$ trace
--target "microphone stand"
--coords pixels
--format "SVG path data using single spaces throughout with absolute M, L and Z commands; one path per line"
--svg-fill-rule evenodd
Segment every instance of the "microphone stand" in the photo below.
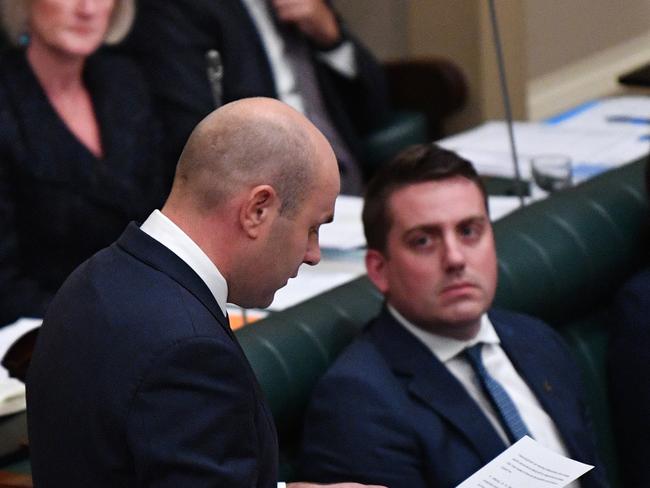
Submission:
M 520 202 L 520 207 L 525 207 L 523 191 L 523 185 L 520 170 L 514 135 L 511 106 L 507 83 L 505 66 L 499 32 L 495 4 L 495 0 L 488 0 L 490 10 L 490 14 L 493 36 L 499 71 L 500 84 L 508 131 L 510 145 L 510 149 L 514 170 L 516 188 L 514 188 Z
M 209 49 L 205 55 L 207 76 L 212 93 L 215 108 L 219 108 L 222 104 L 222 90 L 223 66 L 219 52 L 214 49 Z

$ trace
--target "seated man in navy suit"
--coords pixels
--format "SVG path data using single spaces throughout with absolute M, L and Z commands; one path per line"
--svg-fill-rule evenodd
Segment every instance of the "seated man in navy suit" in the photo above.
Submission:
M 171 194 L 161 211 L 155 210 L 140 227 L 132 222 L 119 239 L 77 268 L 58 292 L 46 314 L 28 374 L 27 393 L 30 454 L 35 486 L 66 487 L 184 487 L 275 488 L 278 456 L 274 422 L 252 370 L 227 321 L 226 301 L 246 307 L 268 307 L 276 290 L 285 285 L 303 263 L 314 265 L 319 262 L 318 227 L 331 220 L 339 184 L 336 160 L 327 140 L 306 118 L 280 102 L 268 99 L 250 99 L 229 104 L 205 118 L 194 130 L 181 156 Z
M 530 317 L 491 308 L 497 281 L 497 260 L 485 191 L 472 165 L 455 154 L 432 145 L 410 147 L 376 175 L 368 186 L 363 217 L 368 249 L 365 261 L 369 278 L 386 299 L 382 313 L 368 324 L 361 337 L 345 350 L 315 388 L 306 417 L 301 458 L 302 477 L 323 483 L 350 478 L 365 482 L 381 483 L 394 488 L 455 487 L 526 433 L 550 449 L 585 463 L 598 464 L 590 424 L 583 402 L 577 368 L 560 338 L 548 326 Z M 575 485 L 584 488 L 606 487 L 605 472 L 598 466 Z
M 647 468 L 648 453 L 650 438 L 650 267 L 646 266 L 625 283 L 615 298 L 611 320 L 611 331 L 609 347 L 609 356 L 610 396 L 612 404 L 613 422 L 618 443 L 618 450 L 621 467 L 621 474 L 625 488 L 640 488 L 650 486 L 650 473 Z M 650 163 L 646 163 L 646 193 L 650 196 Z
M 195 124 L 219 103 L 248 97 L 263 96 L 280 99 L 306 115 L 325 135 L 332 145 L 340 165 L 342 193 L 358 194 L 361 190 L 362 137 L 382 124 L 388 113 L 388 101 L 384 75 L 378 63 L 367 49 L 349 33 L 327 0 L 140 0 L 134 29 L 126 44 L 128 51 L 138 59 L 149 78 L 164 124 L 170 167 L 175 164 L 182 145 Z M 209 81 L 207 53 L 213 50 L 219 51 L 223 69 L 222 80 Z

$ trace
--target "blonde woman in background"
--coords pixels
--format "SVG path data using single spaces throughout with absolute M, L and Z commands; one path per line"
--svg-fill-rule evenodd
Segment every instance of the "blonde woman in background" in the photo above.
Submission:
M 160 171 L 157 154 L 158 131 L 146 86 L 138 70 L 130 61 L 108 52 L 102 45 L 118 42 L 127 34 L 134 17 L 134 0 L 0 0 L 3 27 L 13 46 L 0 56 L 0 236 L 0 327 L 22 316 L 42 317 L 49 300 L 74 268 L 90 256 L 116 239 L 130 220 L 140 219 L 161 203 Z

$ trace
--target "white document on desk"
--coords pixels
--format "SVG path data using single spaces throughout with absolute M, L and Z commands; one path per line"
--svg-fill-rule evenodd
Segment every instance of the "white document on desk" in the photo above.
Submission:
M 490 195 L 488 198 L 489 212 L 491 221 L 494 222 L 519 209 L 521 206 L 519 198 L 514 196 L 496 196 Z M 524 204 L 527 204 L 532 200 L 528 197 L 525 197 Z
M 558 454 L 544 447 L 526 435 L 462 483 L 456 488 L 563 488 L 593 468 L 593 466 L 578 462 Z
M 561 154 L 569 157 L 573 164 L 575 181 L 579 182 L 603 171 L 632 161 L 648 153 L 650 148 L 648 141 L 639 139 L 638 134 L 627 130 L 599 129 L 588 127 L 567 127 L 562 124 L 554 125 L 530 122 L 514 122 L 514 133 L 518 155 L 520 172 L 523 179 L 530 179 L 530 160 L 536 156 L 550 154 Z M 480 174 L 512 178 L 514 173 L 507 127 L 505 121 L 490 121 L 476 128 L 442 140 L 438 142 L 440 146 L 458 153 L 473 163 Z
M 0 416 L 12 414 L 26 409 L 25 390 L 25 385 L 20 381 L 9 376 L 7 369 L 0 365 Z M 41 325 L 42 319 L 22 318 L 13 323 L 0 328 L 0 359 L 3 359 L 9 349 L 20 337 Z
M 363 198 L 354 196 L 340 195 L 336 198 L 334 219 L 332 223 L 324 225 L 320 228 L 319 242 L 321 247 L 327 249 L 333 249 L 345 251 L 365 247 L 366 243 L 362 222 Z
M 602 130 L 626 131 L 641 137 L 650 133 L 650 96 L 620 96 L 605 98 L 589 103 L 556 119 L 551 118 L 550 123 L 556 126 L 564 128 L 589 128 Z M 628 122 L 622 121 L 626 118 L 630 118 Z
M 304 265 L 300 267 L 297 277 L 288 281 L 287 285 L 276 292 L 272 304 L 267 308 L 272 311 L 281 311 L 350 281 L 364 274 L 365 268 L 362 258 L 360 260 L 338 261 L 324 260 L 315 267 Z

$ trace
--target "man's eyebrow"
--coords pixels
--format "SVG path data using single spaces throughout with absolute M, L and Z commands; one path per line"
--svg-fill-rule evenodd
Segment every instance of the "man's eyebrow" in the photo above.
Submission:
M 439 224 L 422 224 L 410 228 L 405 231 L 404 234 L 406 236 L 410 235 L 411 233 L 424 231 L 425 232 L 435 232 L 440 230 L 442 226 Z
M 440 223 L 426 223 L 411 227 L 404 232 L 404 235 L 407 236 L 412 233 L 422 231 L 431 233 L 439 231 L 444 225 Z M 454 224 L 454 227 L 461 225 L 465 225 L 473 223 L 484 223 L 489 221 L 485 215 L 479 215 L 472 215 L 460 220 Z
M 462 225 L 470 223 L 482 223 L 487 222 L 490 220 L 484 215 L 473 215 L 475 216 L 470 216 L 458 222 L 458 225 Z
M 333 222 L 334 218 L 334 216 L 335 215 L 331 214 L 323 221 L 323 224 L 327 224 Z

